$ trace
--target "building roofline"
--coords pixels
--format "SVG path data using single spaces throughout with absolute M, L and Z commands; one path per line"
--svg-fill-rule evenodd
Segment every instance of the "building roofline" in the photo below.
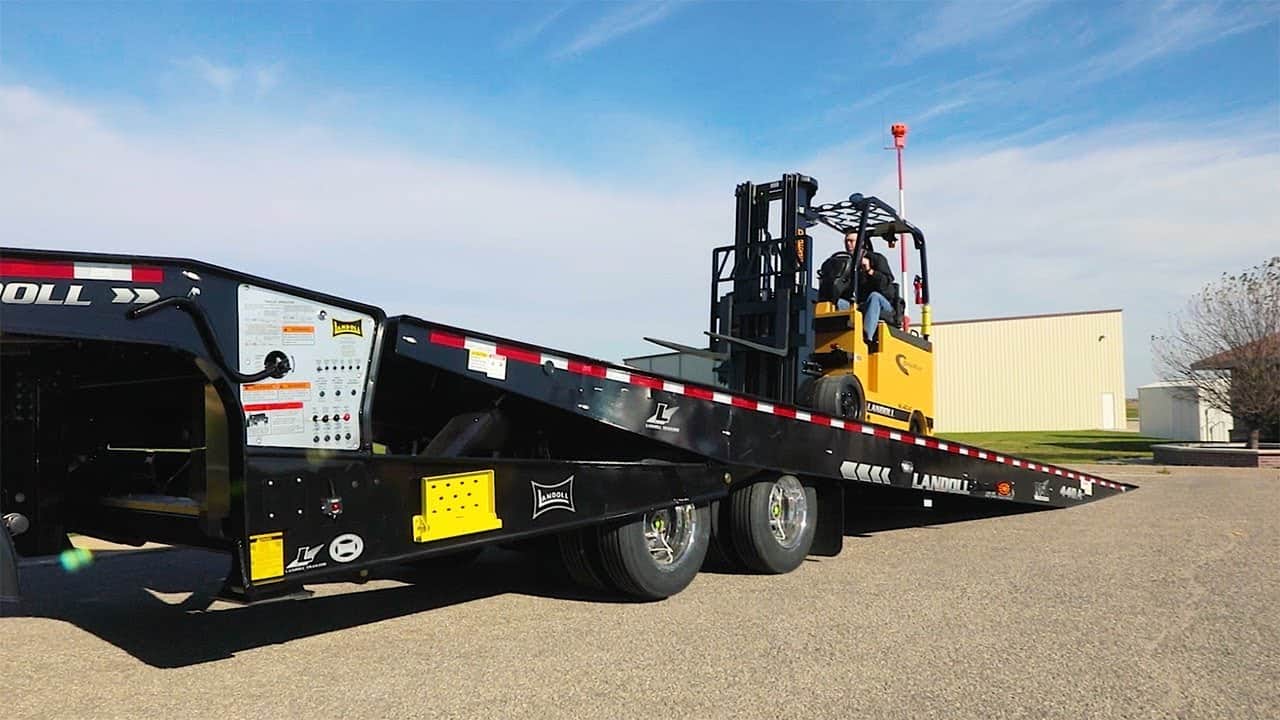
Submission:
M 932 325 L 949 325 L 1018 320 L 1036 319 L 1058 317 L 1082 316 L 1087 315 L 1118 313 L 1122 312 L 1121 308 L 1084 311 L 1038 314 L 1002 317 L 994 317 L 933 322 Z
M 1225 350 L 1192 363 L 1191 370 L 1232 370 L 1240 363 L 1238 359 L 1241 354 L 1253 353 L 1257 348 L 1280 353 L 1280 333 L 1276 333 L 1249 342 L 1242 346 Z

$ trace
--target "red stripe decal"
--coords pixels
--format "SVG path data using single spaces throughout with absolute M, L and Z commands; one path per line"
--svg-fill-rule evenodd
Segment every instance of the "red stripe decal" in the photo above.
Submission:
M 713 393 L 712 391 L 699 388 L 686 386 L 685 390 L 685 394 L 696 399 L 709 400 L 713 400 Z M 634 377 L 633 376 L 633 380 L 639 379 Z
M 508 346 L 497 346 L 497 354 L 516 361 L 536 365 L 541 365 L 541 354 L 520 349 Z
M 605 377 L 606 372 L 606 368 L 573 360 L 568 360 L 568 368 L 570 372 L 601 378 Z
M 659 379 L 640 375 L 631 375 L 631 383 L 637 385 L 648 388 L 661 390 L 663 387 L 663 381 Z M 710 399 L 710 392 L 706 398 Z
M 60 263 L 41 261 L 0 260 L 0 276 L 42 279 L 74 279 L 74 265 L 69 263 Z
M 936 449 L 940 446 L 937 440 L 932 438 L 925 438 L 925 446 L 931 449 Z
M 874 428 L 873 431 L 874 436 L 879 438 L 886 439 L 890 439 L 890 431 L 885 429 L 878 428 Z
M 144 283 L 163 283 L 164 277 L 163 269 L 157 267 L 141 266 L 132 266 L 132 278 L 133 282 Z
M 823 416 L 813 415 L 811 421 L 813 424 L 830 427 L 831 423 L 831 419 L 827 417 Z
M 735 396 L 731 396 L 731 406 L 754 410 L 758 407 L 755 401 Z
M 304 402 L 286 402 L 268 403 L 248 404 L 244 406 L 244 412 L 251 412 L 300 409 L 304 408 Z
M 774 414 L 788 418 L 796 418 L 796 411 L 794 408 L 782 407 L 775 407 Z
M 434 344 L 438 344 L 461 349 L 465 347 L 465 338 L 437 331 L 431 331 L 429 335 L 429 341 Z

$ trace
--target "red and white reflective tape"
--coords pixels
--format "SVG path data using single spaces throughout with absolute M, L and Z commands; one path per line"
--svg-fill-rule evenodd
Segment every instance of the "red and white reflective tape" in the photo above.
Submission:
M 997 463 L 1096 484 L 1124 492 L 1127 486 L 1092 476 L 1046 465 L 1008 457 L 987 451 L 867 424 L 823 416 L 794 408 L 767 403 L 710 389 L 649 376 L 618 367 L 593 364 L 509 345 L 503 345 L 432 330 L 429 334 L 429 343 L 461 349 L 476 350 L 505 357 L 510 360 L 540 366 L 550 364 L 555 368 L 573 373 L 677 394 L 817 425 L 857 432 L 883 439 L 911 444 L 989 462 Z
M 155 284 L 162 283 L 164 279 L 163 268 L 137 265 L 81 262 L 65 262 L 29 260 L 0 259 L 0 277 L 46 280 L 101 280 L 122 282 Z

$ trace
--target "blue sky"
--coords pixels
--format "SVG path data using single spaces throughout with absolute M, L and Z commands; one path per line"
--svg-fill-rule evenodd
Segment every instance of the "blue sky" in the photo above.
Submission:
M 9 245 L 191 255 L 448 322 L 614 359 L 653 351 L 639 337 L 652 334 L 697 343 L 704 325 L 709 248 L 730 241 L 733 185 L 796 170 L 817 176 L 827 201 L 858 190 L 895 198 L 892 154 L 884 150 L 889 122 L 909 122 L 908 210 L 930 237 L 936 319 L 1124 307 L 1128 388 L 1153 380 L 1147 339 L 1190 294 L 1222 272 L 1241 271 L 1280 249 L 1280 3 L 796 3 L 144 4 L 0 3 L 0 201 Z

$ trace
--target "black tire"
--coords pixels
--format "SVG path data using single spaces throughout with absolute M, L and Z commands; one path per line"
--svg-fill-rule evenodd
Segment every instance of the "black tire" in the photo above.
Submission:
M 710 513 L 707 506 L 690 509 L 687 514 L 692 524 L 684 541 L 676 548 L 678 555 L 668 562 L 660 562 L 650 550 L 646 538 L 646 531 L 657 517 L 665 517 L 664 512 L 685 512 L 679 509 L 648 514 L 602 532 L 600 538 L 600 550 L 608 576 L 620 591 L 637 599 L 654 600 L 670 597 L 687 587 L 701 569 L 710 545 Z
M 817 496 L 814 488 L 801 486 L 795 476 L 785 475 L 773 481 L 758 482 L 736 489 L 730 497 L 732 535 L 737 556 L 746 567 L 756 572 L 768 574 L 784 574 L 797 568 L 808 555 L 814 540 L 817 516 Z M 792 537 L 784 539 L 776 534 L 772 524 L 774 513 L 784 511 L 772 502 L 774 488 L 780 485 L 803 494 L 803 505 L 793 506 L 792 511 L 798 506 L 803 508 L 804 522 Z
M 834 375 L 821 377 L 813 385 L 811 407 L 834 418 L 865 421 L 865 395 L 858 377 L 851 375 Z
M 704 568 L 729 572 L 737 572 L 746 568 L 738 556 L 734 543 L 732 529 L 732 503 L 726 498 L 711 503 L 709 510 L 711 521 L 711 540 L 707 558 L 704 563 Z
M 916 412 L 912 414 L 909 425 L 909 433 L 915 435 L 922 436 L 927 434 L 927 427 L 926 422 L 921 413 Z
M 598 528 L 591 527 L 568 531 L 558 536 L 560 558 L 564 568 L 570 579 L 579 586 L 600 592 L 609 592 L 614 589 L 607 581 L 600 555 Z

